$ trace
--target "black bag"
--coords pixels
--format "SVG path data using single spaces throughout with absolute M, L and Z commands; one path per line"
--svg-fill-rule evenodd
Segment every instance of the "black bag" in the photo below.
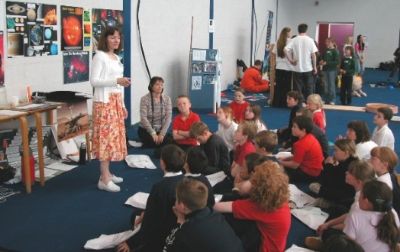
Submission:
M 6 182 L 7 181 L 13 178 L 14 178 L 15 173 L 15 169 L 11 166 L 6 161 L 2 161 L 1 163 L 0 161 L 0 183 Z

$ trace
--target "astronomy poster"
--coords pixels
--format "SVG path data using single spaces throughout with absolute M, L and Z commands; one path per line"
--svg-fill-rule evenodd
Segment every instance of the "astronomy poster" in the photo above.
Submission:
M 6 1 L 6 15 L 7 37 L 7 53 L 8 57 L 24 56 L 24 38 L 27 38 L 27 36 L 25 28 L 27 16 L 26 3 L 18 2 L 14 2 Z
M 61 50 L 83 50 L 83 8 L 66 6 L 61 6 L 61 28 L 62 32 L 61 37 Z
M 89 81 L 89 51 L 63 51 L 63 64 L 64 80 L 64 84 L 68 84 Z
M 3 31 L 0 31 L 0 86 L 4 85 L 4 56 L 3 39 L 4 39 L 3 35 Z
M 95 53 L 97 49 L 97 45 L 101 34 L 104 29 L 109 26 L 116 27 L 120 30 L 121 34 L 121 39 L 123 36 L 123 12 L 120 10 L 98 9 L 92 9 L 92 37 L 93 53 Z M 123 57 L 123 51 L 122 49 L 119 55 L 122 59 Z

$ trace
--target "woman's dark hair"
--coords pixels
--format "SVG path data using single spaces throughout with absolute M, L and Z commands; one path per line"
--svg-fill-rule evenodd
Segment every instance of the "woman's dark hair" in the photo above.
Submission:
M 114 53 L 118 53 L 121 51 L 122 47 L 122 41 L 123 41 L 121 32 L 117 27 L 113 27 L 109 26 L 104 29 L 100 36 L 100 38 L 98 44 L 97 49 L 103 51 L 103 52 L 107 52 L 111 49 L 108 48 L 107 42 L 107 38 L 108 36 L 112 36 L 116 33 L 114 32 L 118 32 L 121 37 L 120 43 L 118 49 L 114 50 Z
M 387 184 L 376 180 L 368 182 L 364 184 L 362 191 L 362 196 L 367 199 L 371 203 L 373 207 L 372 211 L 382 212 L 385 213 L 380 221 L 376 227 L 378 239 L 389 245 L 391 251 L 395 251 L 399 237 L 399 230 L 396 224 L 395 218 L 392 209 L 392 191 Z
M 360 33 L 357 37 L 357 43 L 362 51 L 363 51 L 365 47 L 365 43 L 363 42 L 361 42 L 361 38 L 363 37 Z
M 370 140 L 370 133 L 367 125 L 365 121 L 355 120 L 348 123 L 347 128 L 352 130 L 354 131 L 356 135 L 356 139 L 355 142 L 356 144 L 366 142 Z
M 152 77 L 149 83 L 148 88 L 149 92 L 150 92 L 151 102 L 151 106 L 152 114 L 154 115 L 154 97 L 153 99 L 152 89 L 155 84 L 159 81 L 160 81 L 163 83 L 164 83 L 164 79 L 163 78 L 158 76 L 153 76 L 155 77 Z M 161 121 L 162 125 L 164 123 L 163 108 L 163 99 L 161 94 L 160 98 L 160 102 L 161 106 L 160 105 L 161 113 Z M 154 116 L 153 116 L 152 119 L 151 125 L 154 130 Z
M 186 153 L 179 147 L 176 145 L 172 144 L 168 144 L 161 149 L 161 161 L 162 159 L 165 164 L 166 168 L 166 171 L 171 172 L 178 172 L 183 170 L 183 165 L 184 167 L 186 157 Z
M 277 42 L 277 53 L 278 57 L 283 58 L 285 58 L 284 48 L 286 45 L 288 38 L 288 34 L 291 30 L 292 29 L 288 27 L 284 27 L 281 32 L 279 36 L 279 38 Z

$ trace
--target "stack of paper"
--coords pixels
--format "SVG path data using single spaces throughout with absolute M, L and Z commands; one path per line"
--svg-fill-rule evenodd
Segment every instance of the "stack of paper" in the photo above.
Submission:
M 319 208 L 310 206 L 306 206 L 306 207 L 298 209 L 292 209 L 291 211 L 292 215 L 299 219 L 302 222 L 312 229 L 315 230 L 326 221 L 329 216 L 328 214 L 324 212 Z
M 84 246 L 85 249 L 89 249 L 98 250 L 114 248 L 115 247 L 121 243 L 124 242 L 137 233 L 140 229 L 140 224 L 139 226 L 134 229 L 135 230 L 130 230 L 115 234 L 107 235 L 103 234 L 98 237 L 87 241 Z
M 297 188 L 294 184 L 290 184 L 289 186 L 290 196 L 290 202 L 294 203 L 296 208 L 301 208 L 305 206 L 313 205 L 316 199 L 305 193 Z

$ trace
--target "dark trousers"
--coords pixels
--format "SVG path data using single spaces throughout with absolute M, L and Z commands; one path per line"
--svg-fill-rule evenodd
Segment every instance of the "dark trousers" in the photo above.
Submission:
M 306 100 L 309 95 L 315 92 L 315 85 L 314 78 L 312 72 L 294 72 L 294 79 L 295 87 L 294 89 L 298 91 L 302 94 L 304 99 Z
M 352 89 L 353 77 L 352 75 L 348 76 L 349 75 L 343 75 L 342 77 L 340 91 L 340 97 L 342 105 L 350 105 L 352 101 Z
M 313 182 L 317 181 L 319 177 L 314 177 L 307 174 L 303 172 L 300 168 L 300 167 L 296 169 L 288 168 L 285 167 L 285 170 L 289 178 L 289 182 L 291 183 L 302 182 Z
M 156 145 L 154 141 L 152 136 L 147 132 L 147 130 L 139 126 L 138 131 L 138 135 L 140 139 L 140 140 L 143 144 L 143 147 L 148 148 L 154 148 L 161 147 L 164 145 L 172 143 L 172 138 L 169 133 L 164 136 L 163 144 L 162 142 L 160 145 Z
M 275 107 L 287 107 L 286 97 L 288 92 L 292 90 L 293 90 L 292 79 L 292 72 L 286 70 L 276 69 L 276 83 L 274 91 L 274 96 L 272 106 Z

